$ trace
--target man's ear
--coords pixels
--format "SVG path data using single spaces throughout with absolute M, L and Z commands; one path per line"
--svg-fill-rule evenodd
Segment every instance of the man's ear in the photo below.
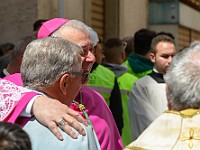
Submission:
M 121 59 L 124 61 L 126 59 L 126 55 L 125 52 L 122 52 L 121 55 Z
M 157 55 L 151 52 L 149 53 L 149 57 L 152 63 L 155 63 L 155 55 Z
M 18 61 L 19 66 L 21 66 L 23 58 L 23 55 L 20 55 Z
M 68 78 L 69 80 L 68 76 L 69 78 L 69 74 L 65 73 L 67 74 L 62 75 L 59 82 L 60 91 L 64 94 L 62 95 L 66 95 L 67 94 L 66 90 L 67 91 L 66 89 L 68 84 Z

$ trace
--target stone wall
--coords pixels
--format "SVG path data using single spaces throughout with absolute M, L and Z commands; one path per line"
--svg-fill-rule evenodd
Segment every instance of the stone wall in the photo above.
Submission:
M 148 0 L 120 0 L 120 16 L 119 20 L 120 25 L 119 26 L 119 30 L 120 32 L 119 37 L 122 38 L 126 36 L 133 36 L 134 33 L 138 30 L 142 28 L 147 28 L 148 22 L 147 23 L 148 19 L 147 13 L 148 9 Z
M 0 11 L 0 28 L 1 32 L 0 37 L 0 44 L 4 43 L 5 42 L 11 42 L 15 44 L 21 39 L 31 32 L 32 32 L 33 28 L 32 26 L 34 22 L 37 18 L 37 15 L 36 10 L 37 12 L 36 1 L 34 0 L 1 0 Z

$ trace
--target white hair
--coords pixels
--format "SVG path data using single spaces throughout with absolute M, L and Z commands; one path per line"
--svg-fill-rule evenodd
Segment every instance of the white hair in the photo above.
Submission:
M 57 38 L 47 37 L 48 38 L 44 38 L 38 39 L 30 43 L 27 47 L 24 54 L 22 63 L 21 68 L 22 79 L 24 84 L 24 86 L 28 86 L 32 88 L 37 88 L 50 86 L 54 84 L 64 73 L 79 72 L 81 71 L 82 67 L 79 53 L 83 50 L 78 46 L 68 41 L 61 38 Z
M 176 54 L 167 72 L 164 77 L 168 87 L 168 97 L 171 101 L 172 103 L 172 107 L 173 107 L 178 110 L 180 110 L 190 108 L 199 108 L 200 106 L 200 41 L 194 41 L 189 47 L 184 49 Z
M 87 27 L 90 37 L 91 42 L 94 47 L 96 46 L 99 41 L 98 35 L 97 34 L 91 27 Z
M 55 31 L 50 35 L 53 37 L 61 37 L 61 35 L 65 34 L 64 31 L 69 29 L 70 31 L 72 27 L 73 28 L 74 28 L 79 30 L 85 33 L 89 34 L 87 28 L 87 24 L 86 26 L 83 22 L 76 20 L 71 20 L 67 22 L 62 25 Z

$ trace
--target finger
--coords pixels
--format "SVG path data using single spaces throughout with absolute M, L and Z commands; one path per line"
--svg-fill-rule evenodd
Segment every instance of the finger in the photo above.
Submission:
M 68 109 L 67 112 L 69 115 L 73 117 L 78 121 L 83 124 L 87 126 L 87 121 L 77 112 L 71 109 Z
M 69 125 L 79 132 L 79 134 L 84 135 L 82 136 L 86 135 L 84 128 L 81 126 L 79 122 L 72 117 L 70 116 L 66 117 L 68 116 L 65 116 L 64 119 Z
M 70 136 L 75 139 L 77 139 L 78 138 L 76 134 L 72 129 L 71 126 L 69 126 L 66 122 L 65 125 L 59 127 Z
M 57 124 L 55 122 L 51 121 L 48 126 L 48 127 L 53 134 L 60 140 L 61 140 L 62 142 L 63 138 L 59 130 L 58 129 Z

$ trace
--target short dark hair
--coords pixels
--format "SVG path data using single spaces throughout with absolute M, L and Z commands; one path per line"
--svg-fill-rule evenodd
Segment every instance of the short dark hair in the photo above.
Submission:
M 6 122 L 0 122 L 0 149 L 3 150 L 31 150 L 31 143 L 30 139 L 28 135 L 19 125 L 13 124 Z
M 125 41 L 124 43 L 121 39 L 117 38 L 111 38 L 107 40 L 104 44 L 104 50 L 105 60 L 110 63 L 112 63 L 119 59 L 120 56 L 123 51 L 124 51 L 125 54 Z M 120 48 L 120 47 L 124 46 L 124 49 Z
M 104 47 L 107 48 L 111 48 L 120 46 L 124 43 L 123 42 L 121 39 L 117 38 L 111 38 L 107 40 L 106 40 L 104 44 Z
M 136 54 L 143 55 L 143 56 L 147 54 L 150 50 L 150 47 L 152 39 L 156 36 L 156 32 L 154 31 L 152 31 L 148 29 L 141 29 L 137 31 L 134 35 L 134 49 Z
M 21 56 L 19 55 L 23 55 L 28 44 L 34 40 L 36 39 L 36 33 L 32 33 L 32 34 L 27 36 L 18 42 L 15 47 L 11 54 L 11 60 L 10 58 L 11 63 L 15 63 L 16 62 L 16 58 L 17 59 Z
M 156 36 L 161 35 L 166 35 L 170 37 L 174 40 L 175 40 L 175 38 L 173 34 L 169 32 L 166 32 L 162 31 L 156 34 L 158 35 Z
M 33 25 L 33 31 L 38 31 L 42 24 L 43 23 L 49 20 L 46 19 L 39 19 L 35 21 Z
M 134 53 L 134 41 L 132 36 L 129 36 L 125 37 L 121 40 L 127 43 L 127 45 L 125 49 L 126 57 L 129 57 L 130 55 L 130 54 Z
M 7 67 L 10 61 L 10 57 L 12 56 L 9 55 L 3 55 L 5 56 L 1 56 L 0 59 L 0 71 L 1 71 Z
M 2 48 L 0 46 L 0 57 L 4 55 Z
M 13 50 L 15 46 L 13 43 L 7 42 L 8 43 L 4 43 L 0 45 L 0 47 L 4 54 L 8 51 L 11 50 Z
M 166 42 L 171 43 L 175 45 L 175 43 L 173 39 L 169 36 L 167 35 L 162 34 L 160 35 L 159 35 L 153 38 L 152 40 L 151 47 L 151 51 L 152 53 L 156 53 L 156 47 L 158 44 L 158 43 L 162 42 Z

